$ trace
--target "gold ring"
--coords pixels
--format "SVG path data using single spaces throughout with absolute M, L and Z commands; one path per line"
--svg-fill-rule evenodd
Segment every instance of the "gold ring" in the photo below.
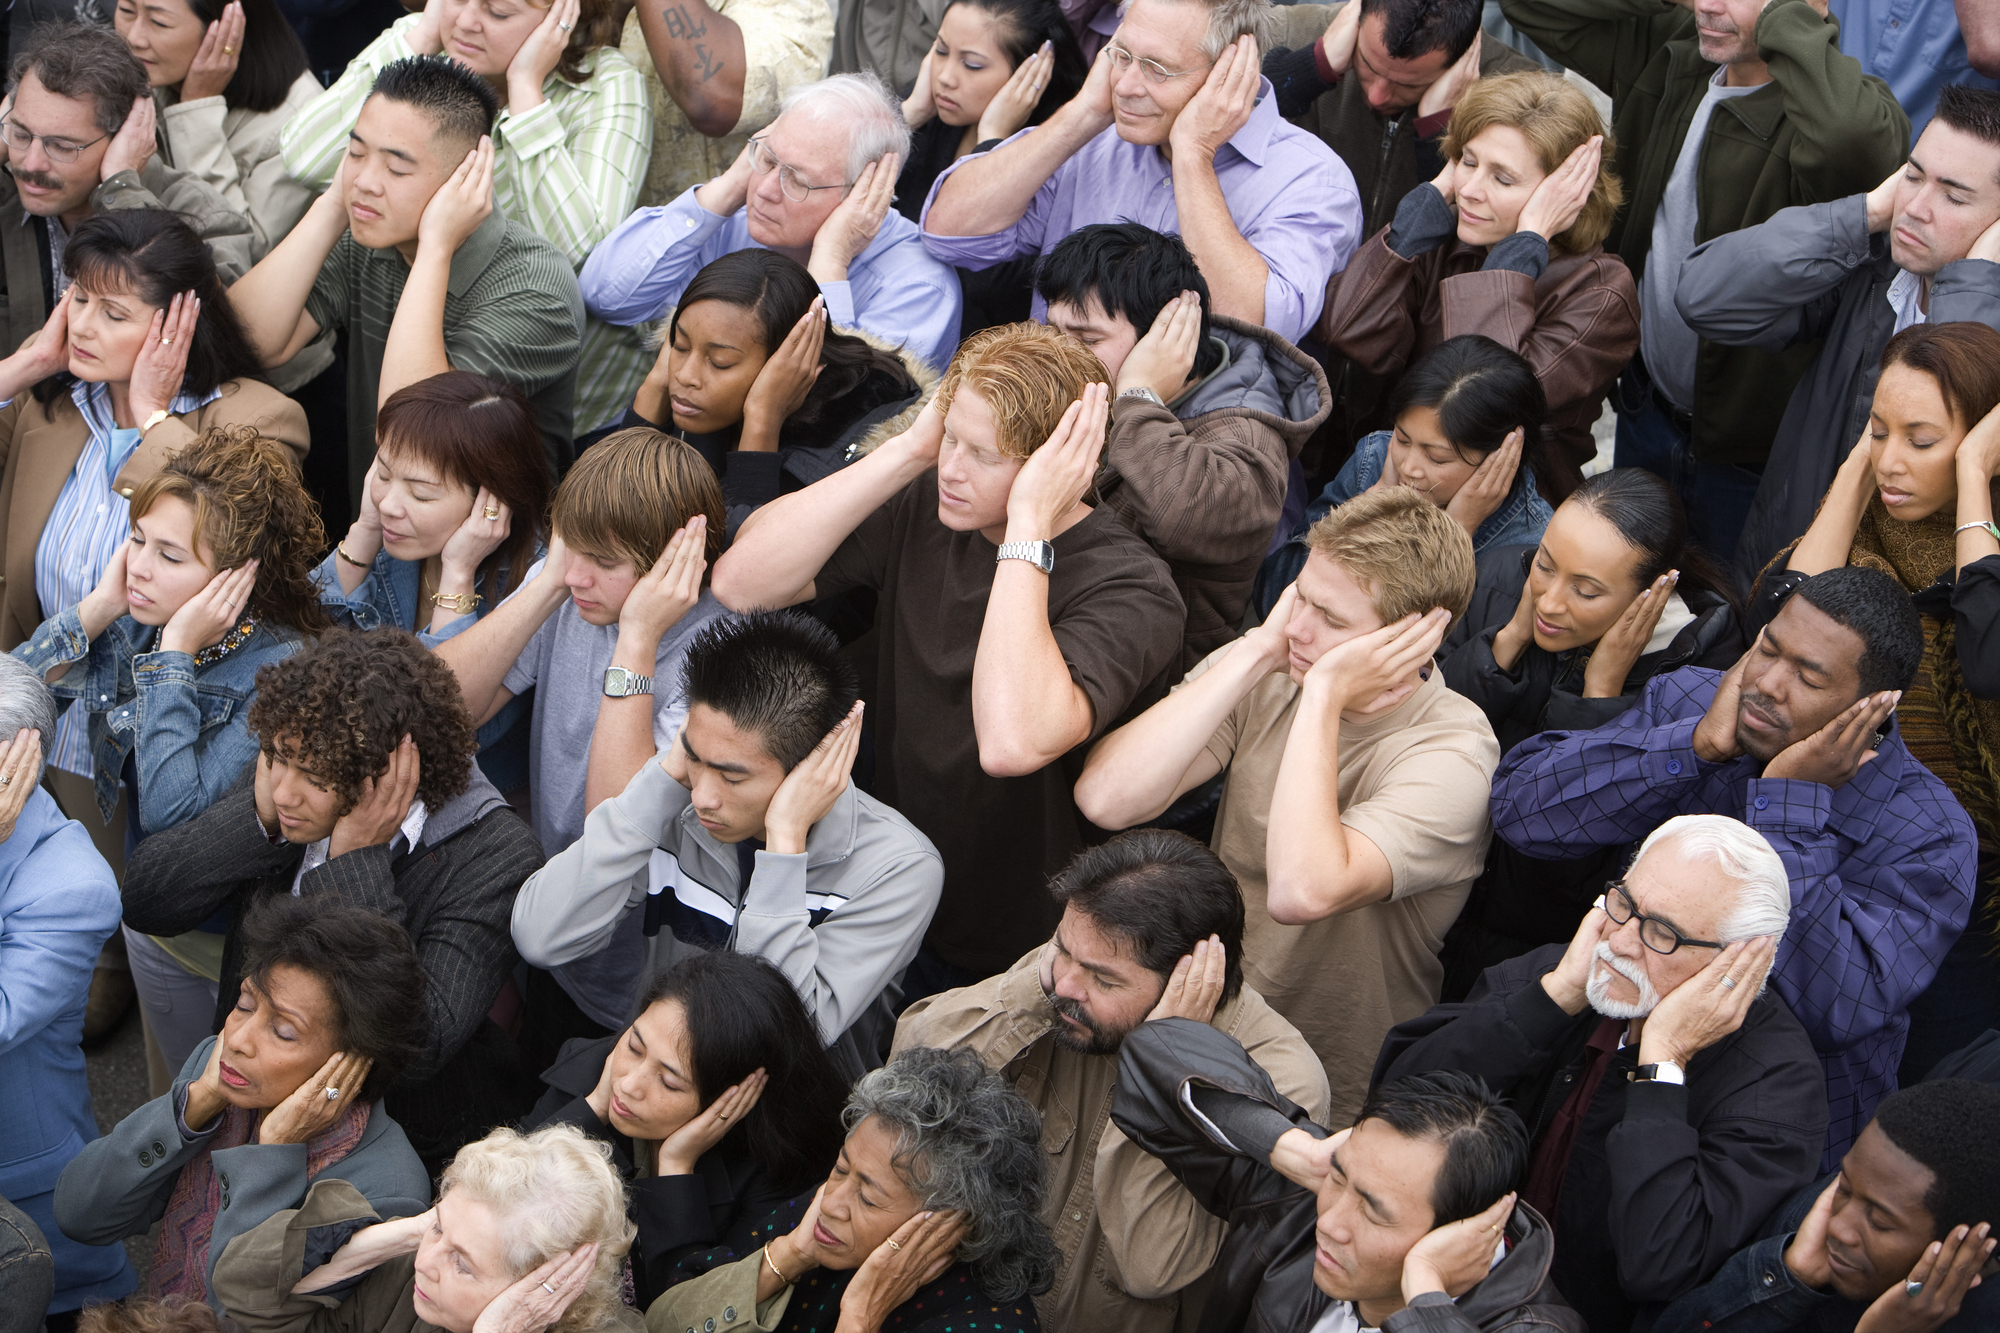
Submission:
M 169 346 L 174 342 L 172 337 L 163 335 L 161 339 L 161 346 Z
M 483 511 L 483 516 L 489 520 L 496 520 L 499 516 L 499 512 L 497 508 L 489 507 Z
M 897 1242 L 892 1239 L 887 1242 L 890 1248 L 895 1251 L 899 1251 L 902 1247 L 899 1242 Z
M 230 46 L 225 46 L 221 48 L 224 55 L 232 55 L 236 54 L 237 48 Z

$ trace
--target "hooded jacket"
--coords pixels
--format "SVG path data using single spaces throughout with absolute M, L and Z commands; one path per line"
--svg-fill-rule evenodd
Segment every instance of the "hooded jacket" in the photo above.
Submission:
M 1260 1333 L 1309 1333 L 1334 1302 L 1314 1285 L 1317 1197 L 1271 1168 L 1270 1155 L 1278 1136 L 1296 1127 L 1319 1139 L 1329 1135 L 1301 1108 L 1283 1096 L 1238 1043 L 1211 1027 L 1180 1018 L 1143 1023 L 1123 1042 L 1111 1119 L 1131 1140 L 1158 1158 L 1205 1209 L 1230 1224 L 1198 1324 L 1203 1333 L 1245 1329 Z M 1585 1333 L 1585 1324 L 1549 1282 L 1555 1244 L 1548 1224 L 1531 1206 L 1518 1202 L 1505 1228 L 1506 1253 L 1481 1282 L 1455 1300 L 1426 1295 L 1384 1320 L 1383 1333 L 1526 1333 L 1533 1330 Z
M 388 843 L 348 851 L 304 873 L 298 892 L 376 911 L 405 927 L 425 975 L 426 1035 L 423 1050 L 388 1093 L 388 1106 L 426 1160 L 445 1158 L 496 1122 L 526 1111 L 532 1092 L 514 1108 L 492 1099 L 508 1085 L 510 1042 L 485 1016 L 516 962 L 507 926 L 516 889 L 544 859 L 532 832 L 473 763 L 466 791 L 428 814 L 414 848 L 399 833 Z M 232 909 L 223 955 L 214 1025 L 218 1032 L 236 1002 L 244 965 L 239 926 L 245 909 L 263 897 L 290 893 L 307 847 L 269 838 L 255 810 L 254 768 L 197 818 L 146 838 L 130 857 L 123 891 L 125 922 L 135 930 L 168 937 L 195 928 L 219 910 Z
M 1517 609 L 1535 547 L 1511 546 L 1488 549 L 1478 557 L 1475 590 L 1467 610 L 1438 651 L 1448 685 L 1484 710 L 1504 752 L 1541 731 L 1590 731 L 1632 708 L 1646 682 L 1659 674 L 1689 665 L 1720 669 L 1731 667 L 1747 647 L 1736 609 L 1715 592 L 1688 590 L 1668 605 L 1679 612 L 1677 627 L 1663 615 L 1662 631 L 1635 662 L 1617 697 L 1585 698 L 1582 692 L 1590 648 L 1551 653 L 1530 643 L 1510 673 L 1493 660 L 1493 640 Z M 1446 938 L 1446 997 L 1461 998 L 1482 969 L 1543 944 L 1566 942 L 1605 883 L 1624 863 L 1628 849 L 1621 846 L 1558 861 L 1530 857 L 1497 838 L 1464 910 Z
M 1291 462 L 1330 411 L 1331 399 L 1325 370 L 1291 343 L 1262 327 L 1214 314 L 1211 335 L 1224 351 L 1220 366 L 1164 409 L 1139 396 L 1115 399 L 1099 489 L 1101 501 L 1164 559 L 1188 609 L 1180 667 L 1183 672 L 1234 637 L 1259 567 L 1279 522 Z
M 768 959 L 790 978 L 844 1072 L 853 1078 L 879 1065 L 901 1001 L 897 983 L 923 938 L 943 887 L 943 863 L 929 840 L 899 813 L 850 784 L 808 834 L 804 854 L 779 855 L 752 843 L 720 844 L 700 823 L 689 793 L 656 762 L 648 762 L 622 792 L 591 810 L 582 835 L 528 879 L 512 906 L 512 935 L 524 959 L 535 966 L 553 967 L 591 956 L 622 931 L 645 932 L 640 985 L 689 953 L 720 947 Z

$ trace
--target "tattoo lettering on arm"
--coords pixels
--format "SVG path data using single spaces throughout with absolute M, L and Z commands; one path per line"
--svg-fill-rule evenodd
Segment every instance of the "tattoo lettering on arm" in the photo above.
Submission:
M 707 27 L 699 18 L 691 15 L 682 4 L 664 6 L 661 12 L 668 36 L 679 41 L 698 39 L 706 35 Z
M 705 83 L 722 71 L 722 65 L 716 59 L 705 44 L 696 44 L 695 49 L 695 62 L 699 80 Z

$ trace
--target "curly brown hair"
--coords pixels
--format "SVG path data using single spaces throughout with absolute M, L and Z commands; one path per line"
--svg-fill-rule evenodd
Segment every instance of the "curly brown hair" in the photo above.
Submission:
M 257 620 L 313 637 L 325 631 L 330 623 L 313 573 L 327 544 L 317 503 L 303 487 L 289 448 L 246 425 L 212 427 L 136 488 L 130 500 L 130 515 L 135 524 L 163 497 L 179 498 L 193 507 L 201 557 L 217 573 L 238 568 L 253 558 L 261 561 L 246 611 Z
M 417 795 L 432 812 L 467 789 L 476 742 L 476 724 L 464 702 L 453 670 L 406 631 L 388 628 L 365 632 L 336 628 L 305 650 L 260 669 L 247 723 L 265 755 L 286 758 L 340 798 L 343 814 L 359 799 L 363 783 L 386 771 L 392 752 L 406 734 L 414 740 L 421 764 Z
M 239 1326 L 233 1321 L 217 1314 L 206 1304 L 178 1296 L 161 1299 L 135 1295 L 115 1303 L 86 1306 L 79 1314 L 76 1325 L 77 1333 L 235 1333 Z

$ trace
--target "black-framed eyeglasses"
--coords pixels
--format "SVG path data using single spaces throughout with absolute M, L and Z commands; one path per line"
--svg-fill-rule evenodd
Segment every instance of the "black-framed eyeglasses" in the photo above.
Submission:
M 42 144 L 43 150 L 52 161 L 64 165 L 73 164 L 85 149 L 110 137 L 104 134 L 82 144 L 63 138 L 36 135 L 10 117 L 0 121 L 0 132 L 12 154 L 25 154 L 38 141 Z
M 805 202 L 813 191 L 829 189 L 843 190 L 851 188 L 850 184 L 832 185 L 811 185 L 795 167 L 785 163 L 770 150 L 762 138 L 753 138 L 749 140 L 752 150 L 751 169 L 758 176 L 766 175 L 774 169 L 778 170 L 781 189 L 786 196 L 795 202 Z
M 1623 880 L 1608 883 L 1605 890 L 1603 910 L 1613 923 L 1621 926 L 1637 918 L 1640 924 L 1640 940 L 1647 948 L 1662 955 L 1671 955 L 1684 945 L 1719 950 L 1727 946 L 1723 943 L 1686 937 L 1665 921 L 1640 913 Z

